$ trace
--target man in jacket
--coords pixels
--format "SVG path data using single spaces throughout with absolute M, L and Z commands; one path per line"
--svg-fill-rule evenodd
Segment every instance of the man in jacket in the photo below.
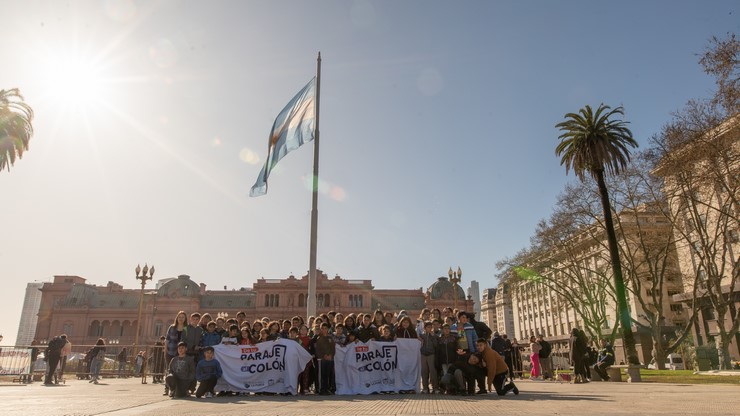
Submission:
M 317 382 L 317 389 L 320 395 L 327 395 L 332 394 L 334 375 L 334 358 L 336 345 L 333 337 L 329 333 L 330 324 L 326 322 L 322 322 L 320 329 L 320 334 L 316 337 L 315 348 L 315 356 L 319 364 L 319 370 Z
M 593 368 L 601 377 L 605 381 L 609 381 L 609 377 L 606 369 L 615 363 L 613 347 L 604 339 L 600 339 L 599 343 L 601 347 L 597 361 Z
M 519 395 L 519 391 L 512 379 L 511 383 L 505 384 L 509 369 L 504 360 L 496 351 L 489 347 L 485 339 L 478 339 L 476 343 L 477 350 L 481 357 L 483 362 L 483 367 L 486 369 L 489 392 L 492 385 L 499 396 L 503 396 L 509 391 L 513 391 L 514 395 Z

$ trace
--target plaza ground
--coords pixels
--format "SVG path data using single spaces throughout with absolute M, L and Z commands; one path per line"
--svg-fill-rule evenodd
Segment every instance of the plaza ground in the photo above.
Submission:
M 162 395 L 163 387 L 158 384 L 141 384 L 140 379 L 104 379 L 99 386 L 75 379 L 58 386 L 44 386 L 40 383 L 25 385 L 6 383 L 0 384 L 0 414 L 4 416 L 27 415 L 39 416 L 52 415 L 95 415 L 118 416 L 141 415 L 176 415 L 180 416 L 221 415 L 466 415 L 558 414 L 569 415 L 740 415 L 740 385 L 703 385 L 647 383 L 612 383 L 596 382 L 580 385 L 552 382 L 521 381 L 517 383 L 521 391 L 520 396 L 508 395 L 502 398 L 494 394 L 470 396 L 423 395 L 337 396 L 264 396 L 228 397 L 208 399 L 170 399 Z

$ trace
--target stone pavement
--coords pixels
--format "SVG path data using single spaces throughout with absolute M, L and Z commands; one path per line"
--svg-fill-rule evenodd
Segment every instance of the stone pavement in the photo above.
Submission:
M 103 415 L 107 416 L 160 415 L 194 416 L 207 415 L 454 415 L 526 414 L 603 415 L 736 415 L 740 414 L 740 385 L 688 385 L 645 383 L 641 384 L 617 383 L 591 383 L 583 385 L 524 381 L 516 382 L 522 392 L 519 396 L 509 395 L 502 398 L 495 395 L 459 396 L 431 395 L 317 396 L 286 397 L 282 396 L 256 396 L 203 399 L 170 399 L 162 395 L 163 387 L 158 384 L 141 384 L 139 379 L 104 379 L 99 386 L 76 380 L 68 380 L 66 385 L 46 387 L 39 383 L 28 385 L 0 384 L 0 416 L 31 415 L 36 416 L 55 415 Z

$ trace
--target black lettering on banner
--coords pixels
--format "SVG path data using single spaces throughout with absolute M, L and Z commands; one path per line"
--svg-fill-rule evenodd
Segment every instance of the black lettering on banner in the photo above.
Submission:
M 384 345 L 379 348 L 371 351 L 360 352 L 356 352 L 356 360 L 358 363 L 358 371 L 362 372 L 383 371 L 392 371 L 397 369 L 398 363 L 397 345 Z
M 250 352 L 241 354 L 240 359 L 247 362 L 254 361 L 250 363 L 246 363 L 241 368 L 241 372 L 256 373 L 260 373 L 274 370 L 281 371 L 285 371 L 286 366 L 285 361 L 285 352 L 287 348 L 286 346 L 278 344 L 267 350 Z

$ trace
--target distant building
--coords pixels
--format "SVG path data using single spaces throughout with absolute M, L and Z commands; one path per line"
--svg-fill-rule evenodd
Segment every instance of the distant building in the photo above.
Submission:
M 222 315 L 234 317 L 238 311 L 244 311 L 250 321 L 266 316 L 272 319 L 289 318 L 296 315 L 305 316 L 307 309 L 308 276 L 304 275 L 299 279 L 292 275 L 283 279 L 258 279 L 251 289 L 227 290 L 207 290 L 205 284 L 198 284 L 185 274 L 175 278 L 162 280 L 152 289 L 144 289 L 139 341 L 141 345 L 153 343 L 173 323 L 178 311 L 209 313 L 213 316 Z M 88 284 L 84 278 L 77 276 L 54 276 L 53 282 L 43 283 L 40 290 L 41 298 L 37 324 L 32 326 L 39 341 L 46 340 L 65 332 L 74 345 L 91 345 L 101 336 L 127 346 L 133 343 L 137 326 L 138 310 L 141 294 L 141 289 L 124 289 L 119 283 L 111 282 L 104 286 Z M 331 278 L 319 270 L 317 282 L 317 313 L 324 313 L 332 310 L 344 313 L 368 313 L 376 309 L 395 312 L 406 310 L 411 317 L 416 317 L 424 307 L 433 308 L 453 307 L 456 298 L 459 309 L 472 310 L 473 301 L 466 298 L 461 286 L 453 286 L 446 278 L 440 278 L 427 289 L 375 289 L 371 280 L 347 280 L 337 275 Z M 456 296 L 452 288 L 458 289 Z
M 495 302 L 496 310 L 496 318 L 497 328 L 492 330 L 497 331 L 501 334 L 506 334 L 511 340 L 515 335 L 514 317 L 511 293 L 511 285 L 506 283 L 500 283 L 496 290 Z
M 487 288 L 483 290 L 483 295 L 481 305 L 480 320 L 488 325 L 493 332 L 498 330 L 496 310 L 496 288 Z
M 468 289 L 468 295 L 473 301 L 473 310 L 475 313 L 477 319 L 481 319 L 481 299 L 479 283 L 474 280 L 472 280 Z
M 16 339 L 16 345 L 30 345 L 34 337 L 38 318 L 38 314 L 42 299 L 42 293 L 40 290 L 44 283 L 40 282 L 33 282 L 27 284 L 24 302 L 19 323 L 19 327 Z

